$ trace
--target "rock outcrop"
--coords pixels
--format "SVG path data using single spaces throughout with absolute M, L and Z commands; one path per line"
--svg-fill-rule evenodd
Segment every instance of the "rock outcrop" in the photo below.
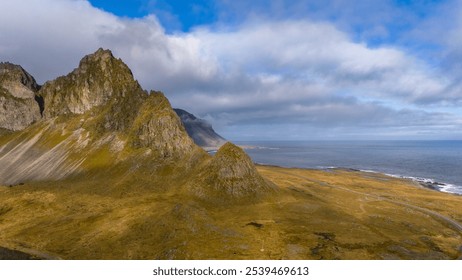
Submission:
M 217 152 L 204 169 L 200 176 L 199 183 L 194 189 L 194 193 L 198 196 L 206 200 L 223 204 L 223 203 L 240 201 L 245 202 L 254 201 L 263 196 L 275 190 L 275 186 L 261 177 L 249 156 L 239 147 L 227 141 Z
M 136 111 L 148 94 L 143 91 L 138 83 L 133 77 L 132 73 L 128 67 L 119 59 L 114 58 L 112 52 L 108 50 L 103 50 L 101 48 L 93 54 L 85 56 L 79 63 L 79 67 L 67 75 L 52 81 L 45 83 L 39 93 L 43 98 L 45 105 L 43 116 L 46 120 L 61 115 L 78 114 L 82 114 L 91 110 L 92 108 L 104 105 L 111 105 L 107 109 L 107 115 L 111 115 L 110 118 L 103 120 L 102 127 L 111 130 L 123 130 L 128 128 L 136 115 Z
M 198 118 L 192 114 L 184 110 L 180 109 L 173 109 L 180 118 L 189 136 L 193 139 L 196 144 L 200 146 L 206 150 L 215 150 L 222 146 L 222 145 L 226 143 L 226 139 L 221 136 L 215 132 L 211 125 L 204 120 Z
M 34 78 L 20 66 L 9 63 L 0 63 L 0 129 L 3 129 L 11 131 L 18 131 L 41 119 L 40 103 L 36 96 L 36 93 L 39 88 Z
M 132 132 L 133 145 L 136 147 L 149 147 L 153 150 L 154 154 L 162 158 L 172 157 L 184 155 L 192 151 L 196 148 L 191 138 L 187 134 L 179 118 L 172 109 L 168 99 L 160 92 L 151 91 L 149 96 L 139 109 L 137 117 L 133 125 Z

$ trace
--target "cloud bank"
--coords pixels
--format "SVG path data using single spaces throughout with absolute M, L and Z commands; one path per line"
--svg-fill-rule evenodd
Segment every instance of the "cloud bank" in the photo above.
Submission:
M 198 27 L 189 32 L 167 33 L 154 14 L 137 19 L 119 17 L 95 8 L 83 0 L 31 0 L 23 1 L 5 0 L 0 3 L 0 10 L 5 11 L 0 19 L 0 60 L 22 64 L 40 83 L 69 72 L 77 65 L 80 58 L 100 47 L 108 48 L 125 61 L 144 88 L 164 91 L 174 106 L 183 108 L 211 121 L 224 136 L 234 139 L 371 139 L 394 138 L 423 139 L 462 138 L 462 115 L 457 109 L 462 103 L 462 67 L 454 61 L 462 59 L 460 29 L 462 24 L 454 11 L 453 29 L 438 32 L 444 39 L 438 41 L 441 57 L 435 63 L 399 45 L 385 44 L 377 46 L 361 40 L 334 22 L 315 18 L 289 18 L 282 16 L 272 19 L 266 16 L 253 16 L 237 24 L 218 24 Z M 430 21 L 438 23 L 440 18 L 436 15 Z M 449 24 L 446 16 L 444 23 Z

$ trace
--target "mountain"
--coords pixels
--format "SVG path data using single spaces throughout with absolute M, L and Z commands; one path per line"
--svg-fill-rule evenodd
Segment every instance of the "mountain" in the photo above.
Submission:
M 185 147 L 178 147 L 150 145 L 151 139 L 157 136 L 155 131 L 149 129 L 156 124 L 146 122 L 143 104 L 162 103 L 165 98 L 160 94 L 147 95 L 133 78 L 131 72 L 125 64 L 114 57 L 110 51 L 100 49 L 95 53 L 84 57 L 77 68 L 67 75 L 46 83 L 35 93 L 43 102 L 43 117 L 33 125 L 26 127 L 17 135 L 13 134 L 1 139 L 3 143 L 0 156 L 0 163 L 3 167 L 0 171 L 0 184 L 16 184 L 22 182 L 41 180 L 59 180 L 75 174 L 88 172 L 97 167 L 101 168 L 113 165 L 131 156 L 127 149 L 135 147 L 148 149 L 155 156 L 173 155 L 173 150 L 181 149 L 193 152 L 193 145 L 173 111 L 168 117 L 168 129 L 176 134 L 171 136 L 185 139 Z M 27 91 L 29 100 L 32 100 L 32 91 Z M 160 111 L 152 113 L 164 113 Z M 9 117 L 8 113 L 4 118 Z
M 121 60 L 114 57 L 111 51 L 99 49 L 95 53 L 85 56 L 71 73 L 48 82 L 39 87 L 33 78 L 18 66 L 10 66 L 15 72 L 10 71 L 2 83 L 10 92 L 11 98 L 27 98 L 31 106 L 35 105 L 36 113 L 31 126 L 17 127 L 18 133 L 9 134 L 0 139 L 0 184 L 11 185 L 27 182 L 83 177 L 87 174 L 104 177 L 108 171 L 116 169 L 121 173 L 136 170 L 145 170 L 154 167 L 150 172 L 154 178 L 159 174 L 154 169 L 170 170 L 166 172 L 158 172 L 167 178 L 176 172 L 186 178 L 194 172 L 209 168 L 210 157 L 192 141 L 181 122 L 163 93 L 153 91 L 149 93 L 143 90 L 133 76 L 129 68 Z M 13 121 L 9 112 L 3 115 L 3 119 Z M 42 101 L 42 118 L 36 98 Z M 256 173 L 252 163 L 245 166 Z M 228 168 L 227 162 L 221 162 L 224 168 Z M 245 182 L 248 178 L 234 178 Z M 144 180 L 149 180 L 149 176 L 145 176 Z M 209 173 L 202 173 L 206 178 Z M 266 185 L 265 181 L 259 183 Z M 254 187 L 253 182 L 249 187 Z
M 33 123 L 41 119 L 40 101 L 35 95 L 39 88 L 34 78 L 20 66 L 9 63 L 0 63 L 0 104 L 3 104 L 0 107 L 0 130 L 9 131 L 16 131 L 21 130 Z
M 5 63 L 1 65 L 0 142 L 0 258 L 49 259 L 387 259 L 460 259 L 462 198 L 418 187 L 414 183 L 380 174 L 338 170 L 310 170 L 281 168 L 272 166 L 256 166 L 242 149 L 231 143 L 226 143 L 212 156 L 196 145 L 163 93 L 141 89 L 127 65 L 107 50 L 99 49 L 95 53 L 85 56 L 71 73 L 47 82 L 41 88 L 21 66 Z
M 189 135 L 194 141 L 198 145 L 202 147 L 207 150 L 215 150 L 227 142 L 224 138 L 215 132 L 211 125 L 204 120 L 199 119 L 192 114 L 184 110 L 180 109 L 173 109 L 180 118 L 185 128 Z

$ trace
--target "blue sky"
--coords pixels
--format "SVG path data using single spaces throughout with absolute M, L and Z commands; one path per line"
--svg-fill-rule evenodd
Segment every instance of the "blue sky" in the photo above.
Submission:
M 457 139 L 462 139 L 462 20 L 462 0 L 433 1 L 363 0 L 274 0 L 270 1 L 218 0 L 183 1 L 151 0 L 112 1 L 92 0 L 2 0 L 0 10 L 7 11 L 0 19 L 0 59 L 20 64 L 42 83 L 72 70 L 83 56 L 101 47 L 110 49 L 128 65 L 144 88 L 164 91 L 173 106 L 183 108 L 211 122 L 218 132 L 233 140 L 256 140 Z
M 357 40 L 365 40 L 372 45 L 379 45 L 385 43 L 392 43 L 403 42 L 405 38 L 399 38 L 407 31 L 411 31 L 416 23 L 432 16 L 437 9 L 450 1 L 440 0 L 392 0 L 366 1 L 362 0 L 346 1 L 317 0 L 297 1 L 271 1 L 265 0 L 243 1 L 203 0 L 193 1 L 171 0 L 90 0 L 89 2 L 95 7 L 105 10 L 118 16 L 134 18 L 142 18 L 150 14 L 155 14 L 167 32 L 187 32 L 198 26 L 205 25 L 213 25 L 218 23 L 232 25 L 247 20 L 248 17 L 255 16 L 271 19 L 311 19 L 335 22 L 348 29 Z M 384 37 L 379 34 L 368 34 L 378 24 L 389 32 Z
M 154 13 L 159 19 L 168 32 L 175 32 L 182 31 L 186 32 L 198 25 L 213 24 L 219 16 L 219 12 L 217 8 L 217 2 L 210 0 L 189 1 L 173 0 L 118 0 L 114 1 L 108 0 L 91 0 L 92 5 L 112 13 L 119 16 L 134 18 L 141 18 Z

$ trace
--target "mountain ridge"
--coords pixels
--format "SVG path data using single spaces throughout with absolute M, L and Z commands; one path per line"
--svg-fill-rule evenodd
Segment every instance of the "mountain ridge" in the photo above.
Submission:
M 203 178 L 212 175 L 200 171 L 213 167 L 213 161 L 189 136 L 179 117 L 172 108 L 169 101 L 162 92 L 153 91 L 149 93 L 141 88 L 126 64 L 114 57 L 111 51 L 99 48 L 95 53 L 84 56 L 77 67 L 68 74 L 47 82 L 34 94 L 43 99 L 43 118 L 15 134 L 0 139 L 0 164 L 4 167 L 0 172 L 0 183 L 12 185 L 35 180 L 61 180 L 71 176 L 77 178 L 82 174 L 93 173 L 99 176 L 97 170 L 118 169 L 123 173 L 132 172 L 133 168 L 143 169 L 154 164 L 164 170 L 174 170 L 180 174 L 200 173 Z M 237 178 L 250 188 L 257 187 L 246 178 Z M 202 183 L 202 178 L 188 175 L 191 179 Z M 256 174 L 254 164 L 245 164 L 250 169 Z M 222 168 L 232 168 L 232 164 L 222 163 Z M 267 185 L 265 181 L 261 179 L 260 184 Z M 159 174 L 152 173 L 154 178 Z

